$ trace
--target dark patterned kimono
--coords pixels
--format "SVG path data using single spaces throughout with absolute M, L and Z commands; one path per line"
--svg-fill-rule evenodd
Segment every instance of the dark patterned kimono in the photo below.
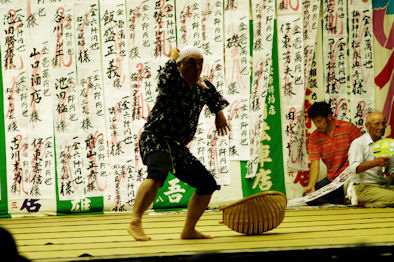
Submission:
M 169 153 L 172 161 L 172 168 L 176 169 L 176 165 L 192 163 L 197 160 L 190 152 L 186 146 L 193 138 L 197 129 L 200 114 L 204 106 L 207 105 L 210 111 L 215 114 L 224 108 L 229 104 L 217 91 L 215 87 L 206 79 L 204 87 L 195 84 L 191 90 L 182 76 L 175 61 L 170 59 L 166 64 L 159 75 L 158 87 L 159 91 L 155 105 L 152 110 L 145 125 L 139 143 L 141 156 L 144 163 L 147 155 L 152 152 L 163 151 Z

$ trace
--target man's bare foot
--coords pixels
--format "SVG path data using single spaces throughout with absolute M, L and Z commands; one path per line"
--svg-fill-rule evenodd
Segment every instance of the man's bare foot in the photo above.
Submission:
M 210 239 L 214 238 L 212 236 L 203 234 L 195 230 L 187 231 L 184 230 L 181 234 L 181 239 Z
M 127 229 L 128 233 L 137 241 L 147 241 L 151 240 L 151 237 L 148 237 L 144 232 L 143 227 L 142 229 L 142 224 L 140 219 L 132 219 L 132 220 L 128 228 Z

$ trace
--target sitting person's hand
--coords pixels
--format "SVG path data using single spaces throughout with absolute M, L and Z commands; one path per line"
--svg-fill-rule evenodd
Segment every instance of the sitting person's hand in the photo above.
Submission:
M 375 162 L 376 166 L 380 166 L 385 167 L 388 165 L 389 157 L 379 157 L 375 159 Z
M 312 185 L 307 184 L 309 185 L 305 187 L 305 194 L 307 195 L 311 193 L 315 192 L 315 187 Z

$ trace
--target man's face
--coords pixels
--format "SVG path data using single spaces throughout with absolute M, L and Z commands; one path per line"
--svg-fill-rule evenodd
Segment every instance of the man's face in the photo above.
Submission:
M 381 138 L 384 135 L 387 124 L 385 120 L 385 119 L 384 115 L 380 114 L 376 114 L 372 116 L 366 124 L 366 127 L 371 137 Z
M 319 116 L 312 118 L 312 120 L 316 127 L 320 132 L 326 133 L 329 129 L 329 121 L 332 120 L 332 115 L 330 115 L 327 117 Z
M 183 78 L 184 77 L 187 82 L 192 83 L 196 83 L 199 78 L 202 71 L 203 63 L 203 59 L 204 58 L 199 55 L 194 55 L 194 54 L 188 56 L 181 61 L 179 65 L 179 68 L 182 73 Z

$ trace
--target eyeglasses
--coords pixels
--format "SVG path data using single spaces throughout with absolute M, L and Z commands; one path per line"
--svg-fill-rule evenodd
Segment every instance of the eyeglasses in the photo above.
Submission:
M 383 127 L 387 127 L 388 123 L 386 122 L 377 122 L 379 123 L 375 123 L 372 125 L 376 128 Z

